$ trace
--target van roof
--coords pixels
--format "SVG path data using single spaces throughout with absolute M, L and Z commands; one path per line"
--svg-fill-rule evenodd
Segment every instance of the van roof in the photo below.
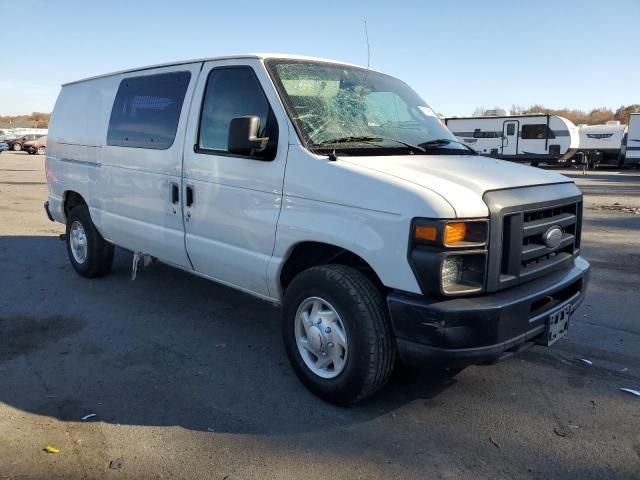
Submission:
M 255 53 L 251 54 L 240 54 L 184 60 L 127 69 L 122 70 L 90 77 L 65 83 L 61 86 L 66 86 L 96 79 L 153 69 L 181 65 L 220 60 L 241 59 L 260 59 L 264 60 L 274 58 L 280 59 L 305 60 L 337 64 L 354 67 L 362 68 L 366 68 L 359 65 L 323 58 L 308 56 L 286 54 L 270 53 Z

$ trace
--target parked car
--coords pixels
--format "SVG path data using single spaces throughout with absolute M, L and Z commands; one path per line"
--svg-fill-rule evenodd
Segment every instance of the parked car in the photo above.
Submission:
M 580 254 L 583 195 L 571 179 L 548 171 L 481 156 L 459 142 L 415 91 L 396 78 L 359 66 L 298 56 L 245 55 L 175 63 L 100 76 L 63 85 L 51 118 L 46 165 L 49 195 L 44 209 L 51 220 L 66 224 L 65 240 L 69 261 L 79 275 L 91 278 L 110 273 L 115 244 L 133 252 L 134 267 L 145 255 L 281 306 L 283 343 L 295 373 L 312 392 L 331 402 L 344 405 L 364 399 L 383 387 L 398 362 L 421 365 L 486 363 L 509 357 L 535 342 L 549 346 L 567 334 L 570 316 L 584 300 L 591 266 Z
M 44 155 L 46 152 L 47 136 L 42 136 L 37 139 L 25 142 L 22 146 L 23 150 L 30 154 Z
M 0 142 L 0 153 L 9 149 L 9 146 L 6 144 L 8 143 Z
M 41 137 L 41 134 L 28 134 L 19 137 L 15 139 L 7 141 L 7 143 L 10 149 L 16 151 L 20 151 L 23 149 L 22 147 L 25 142 L 35 140 Z

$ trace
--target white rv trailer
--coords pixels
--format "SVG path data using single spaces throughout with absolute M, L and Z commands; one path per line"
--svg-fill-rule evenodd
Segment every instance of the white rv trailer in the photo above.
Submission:
M 576 153 L 581 152 L 589 159 L 590 164 L 597 158 L 600 163 L 614 164 L 617 165 L 621 163 L 621 152 L 626 126 L 617 121 L 610 121 L 605 124 L 597 125 L 579 125 L 579 145 Z
M 445 118 L 446 125 L 459 140 L 483 155 L 501 159 L 523 162 L 529 162 L 533 165 L 540 163 L 556 163 L 572 157 L 578 147 L 579 141 L 578 129 L 572 122 L 560 116 L 543 114 L 529 114 L 525 115 L 449 118 Z
M 624 152 L 624 165 L 640 165 L 640 113 L 633 113 L 629 115 L 628 125 L 628 129 L 626 137 L 626 148 Z

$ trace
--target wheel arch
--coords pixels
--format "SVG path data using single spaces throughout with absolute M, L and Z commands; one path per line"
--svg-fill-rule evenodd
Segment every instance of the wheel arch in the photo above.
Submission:
M 336 245 L 328 243 L 315 241 L 302 241 L 291 246 L 283 262 L 278 275 L 279 286 L 281 295 L 284 295 L 286 289 L 296 275 L 309 268 L 320 265 L 335 264 L 347 265 L 357 269 L 363 273 L 373 282 L 376 287 L 382 291 L 386 289 L 380 277 L 374 269 L 367 261 L 357 254 L 346 248 Z
M 68 190 L 63 193 L 63 208 L 65 219 L 68 218 L 69 212 L 74 208 L 78 206 L 84 205 L 88 205 L 83 196 L 79 193 L 72 190 Z

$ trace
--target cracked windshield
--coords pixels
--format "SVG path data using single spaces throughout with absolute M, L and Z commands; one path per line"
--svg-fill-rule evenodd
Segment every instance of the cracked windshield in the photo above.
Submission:
M 317 62 L 291 62 L 275 61 L 270 63 L 269 67 L 292 118 L 308 147 L 315 149 L 338 148 L 357 155 L 359 150 L 365 150 L 368 155 L 373 148 L 408 151 L 412 153 L 448 154 L 457 153 L 470 153 L 468 149 L 459 143 L 437 116 L 418 95 L 405 84 L 396 78 L 361 68 Z

